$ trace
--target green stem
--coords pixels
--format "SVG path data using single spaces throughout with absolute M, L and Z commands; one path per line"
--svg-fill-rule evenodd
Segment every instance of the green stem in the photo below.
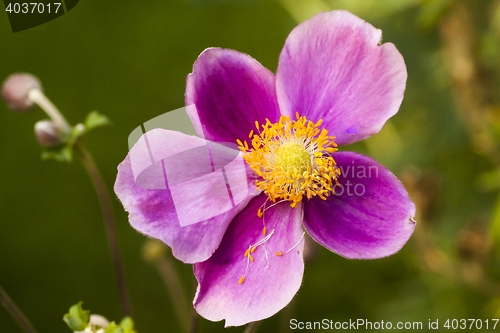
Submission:
M 37 333 L 37 332 L 30 322 L 22 312 L 16 305 L 2 287 L 0 285 L 0 302 L 5 308 L 22 329 L 27 333 Z
M 98 196 L 101 206 L 109 245 L 119 290 L 122 308 L 123 312 L 125 316 L 132 316 L 131 305 L 125 280 L 123 268 L 121 260 L 116 232 L 112 206 L 108 190 L 104 181 L 92 157 L 83 145 L 84 144 L 80 141 L 74 145 L 75 150 L 79 155 L 83 165 L 84 166 L 92 181 Z
M 255 333 L 258 329 L 260 325 L 261 321 L 255 321 L 257 322 L 253 322 L 249 323 L 244 332 L 245 333 Z
M 198 325 L 200 316 L 198 314 L 194 306 L 191 306 L 191 316 L 189 326 L 189 333 L 197 333 L 198 331 Z M 196 293 L 198 283 L 196 278 L 193 275 L 193 281 L 192 283 L 193 287 L 192 298 L 193 300 Z
M 194 307 L 191 310 L 191 319 L 189 325 L 189 333 L 196 333 L 198 332 L 198 328 L 199 316 Z
M 192 324 L 187 324 L 190 318 L 196 320 L 196 317 L 191 316 L 188 310 L 189 309 L 186 296 L 184 292 L 181 280 L 168 254 L 163 254 L 154 259 L 154 263 L 163 281 L 173 305 L 177 319 L 177 320 L 183 331 L 188 332 L 193 332 L 192 329 L 196 331 L 197 327 L 196 323 Z

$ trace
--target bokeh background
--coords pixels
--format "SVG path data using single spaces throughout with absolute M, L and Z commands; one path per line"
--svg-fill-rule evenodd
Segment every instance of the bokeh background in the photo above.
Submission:
M 424 322 L 457 318 L 491 319 L 500 317 L 500 126 L 499 82 L 500 74 L 500 0 L 200 0 L 110 1 L 82 0 L 70 13 L 48 23 L 13 35 L 5 14 L 0 14 L 0 81 L 13 72 L 31 72 L 42 80 L 46 93 L 73 125 L 82 121 L 91 109 L 106 114 L 114 123 L 89 133 L 86 142 L 110 188 L 115 184 L 116 168 L 127 154 L 127 134 L 149 119 L 184 105 L 185 79 L 198 55 L 207 47 L 218 46 L 248 53 L 275 73 L 283 42 L 295 25 L 321 11 L 345 8 L 383 30 L 383 42 L 393 42 L 405 58 L 409 74 L 405 97 L 400 110 L 376 136 L 346 148 L 367 154 L 391 169 L 403 181 L 417 207 L 417 225 L 413 236 L 400 252 L 388 258 L 369 261 L 347 260 L 318 246 L 312 246 L 301 289 L 289 307 L 261 324 L 258 332 L 288 331 L 290 317 L 302 321 L 365 319 L 372 321 L 419 321 Z M 40 332 L 70 332 L 61 318 L 71 305 L 84 300 L 83 307 L 117 321 L 123 318 L 99 204 L 87 174 L 77 159 L 71 164 L 40 160 L 41 149 L 34 138 L 33 124 L 46 116 L 38 109 L 24 115 L 13 113 L 2 102 L 0 112 L 0 283 Z M 172 303 L 156 264 L 144 259 L 143 249 L 148 240 L 129 226 L 126 213 L 113 193 L 113 201 L 119 240 L 138 333 L 183 331 L 174 313 L 182 303 Z M 172 264 L 191 303 L 194 283 L 191 267 L 170 258 L 166 250 L 161 263 Z M 4 309 L 0 307 L 0 332 L 22 332 Z M 199 319 L 199 332 L 222 332 L 223 322 L 214 323 Z M 244 332 L 241 328 L 229 328 L 226 332 Z

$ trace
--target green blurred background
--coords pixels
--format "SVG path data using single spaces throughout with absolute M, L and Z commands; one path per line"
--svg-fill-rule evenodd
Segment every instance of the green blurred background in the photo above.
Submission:
M 198 55 L 207 47 L 225 47 L 249 54 L 275 73 L 283 42 L 295 25 L 320 11 L 345 8 L 383 30 L 383 42 L 393 42 L 405 58 L 408 71 L 407 91 L 399 113 L 374 137 L 346 148 L 370 155 L 391 169 L 404 183 L 417 207 L 417 228 L 407 245 L 398 253 L 388 258 L 369 261 L 350 261 L 312 245 L 302 287 L 289 307 L 261 324 L 259 332 L 289 331 L 289 318 L 305 321 L 364 319 L 372 321 L 422 321 L 426 328 L 428 321 L 466 318 L 484 319 L 500 318 L 500 93 L 500 0 L 230 0 L 108 1 L 82 0 L 72 11 L 49 23 L 16 34 L 11 33 L 6 14 L 0 14 L 0 81 L 15 72 L 29 72 L 41 78 L 46 93 L 73 125 L 82 121 L 90 110 L 98 110 L 111 118 L 114 124 L 91 132 L 85 142 L 111 189 L 116 176 L 116 166 L 127 156 L 127 135 L 142 122 L 184 105 L 185 79 Z M 70 332 L 61 318 L 71 305 L 84 300 L 84 307 L 115 321 L 123 318 L 99 204 L 87 174 L 77 159 L 71 164 L 40 160 L 40 149 L 33 135 L 33 123 L 46 117 L 40 109 L 24 115 L 13 113 L 2 102 L 0 112 L 0 283 L 40 332 Z M 144 260 L 142 250 L 147 239 L 129 226 L 126 213 L 113 194 L 119 240 L 138 333 L 182 331 L 175 317 L 176 304 L 172 304 L 155 265 Z M 194 283 L 191 266 L 172 260 L 191 302 Z M 0 308 L 0 332 L 22 332 L 4 309 Z M 222 332 L 224 322 L 212 323 L 200 318 L 199 332 Z M 230 332 L 243 332 L 243 327 L 226 329 Z

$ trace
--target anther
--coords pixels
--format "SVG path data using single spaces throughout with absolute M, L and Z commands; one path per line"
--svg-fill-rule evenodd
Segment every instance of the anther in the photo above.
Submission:
M 304 231 L 301 237 L 297 243 L 290 248 L 290 249 L 283 253 L 281 252 L 276 252 L 276 255 L 281 256 L 284 254 L 285 254 L 291 251 L 292 250 L 301 242 L 305 235 L 305 233 Z
M 244 255 L 247 259 L 247 263 L 243 277 L 239 280 L 239 285 L 243 282 L 249 267 L 250 261 L 254 261 L 253 256 L 252 258 L 251 253 L 254 253 L 258 246 L 262 246 L 264 248 L 266 259 L 266 264 L 267 262 L 266 269 L 268 266 L 268 258 L 267 251 L 263 245 L 266 241 L 267 242 L 274 233 L 273 229 L 270 234 L 254 244 L 249 246 Z

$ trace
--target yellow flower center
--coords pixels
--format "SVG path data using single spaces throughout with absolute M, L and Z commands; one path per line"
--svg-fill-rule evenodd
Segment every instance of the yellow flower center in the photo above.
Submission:
M 292 201 L 291 206 L 295 207 L 305 196 L 309 199 L 316 195 L 325 200 L 337 182 L 340 171 L 331 155 L 338 150 L 336 145 L 333 141 L 334 137 L 327 136 L 328 131 L 324 129 L 320 131 L 321 120 L 316 124 L 297 114 L 297 120 L 290 122 L 290 117 L 281 116 L 278 123 L 273 124 L 268 120 L 261 126 L 256 122 L 257 134 L 252 130 L 249 136 L 251 140 L 252 148 L 245 142 L 237 141 L 246 161 L 259 177 L 256 181 L 257 188 L 267 194 L 270 200 L 274 202 L 278 199 Z M 259 217 L 263 214 L 259 211 Z
M 283 144 L 275 150 L 276 161 L 276 165 L 286 172 L 297 172 L 298 174 L 302 174 L 307 171 L 311 164 L 311 160 L 309 152 L 305 149 L 303 145 L 293 142 L 289 142 Z

